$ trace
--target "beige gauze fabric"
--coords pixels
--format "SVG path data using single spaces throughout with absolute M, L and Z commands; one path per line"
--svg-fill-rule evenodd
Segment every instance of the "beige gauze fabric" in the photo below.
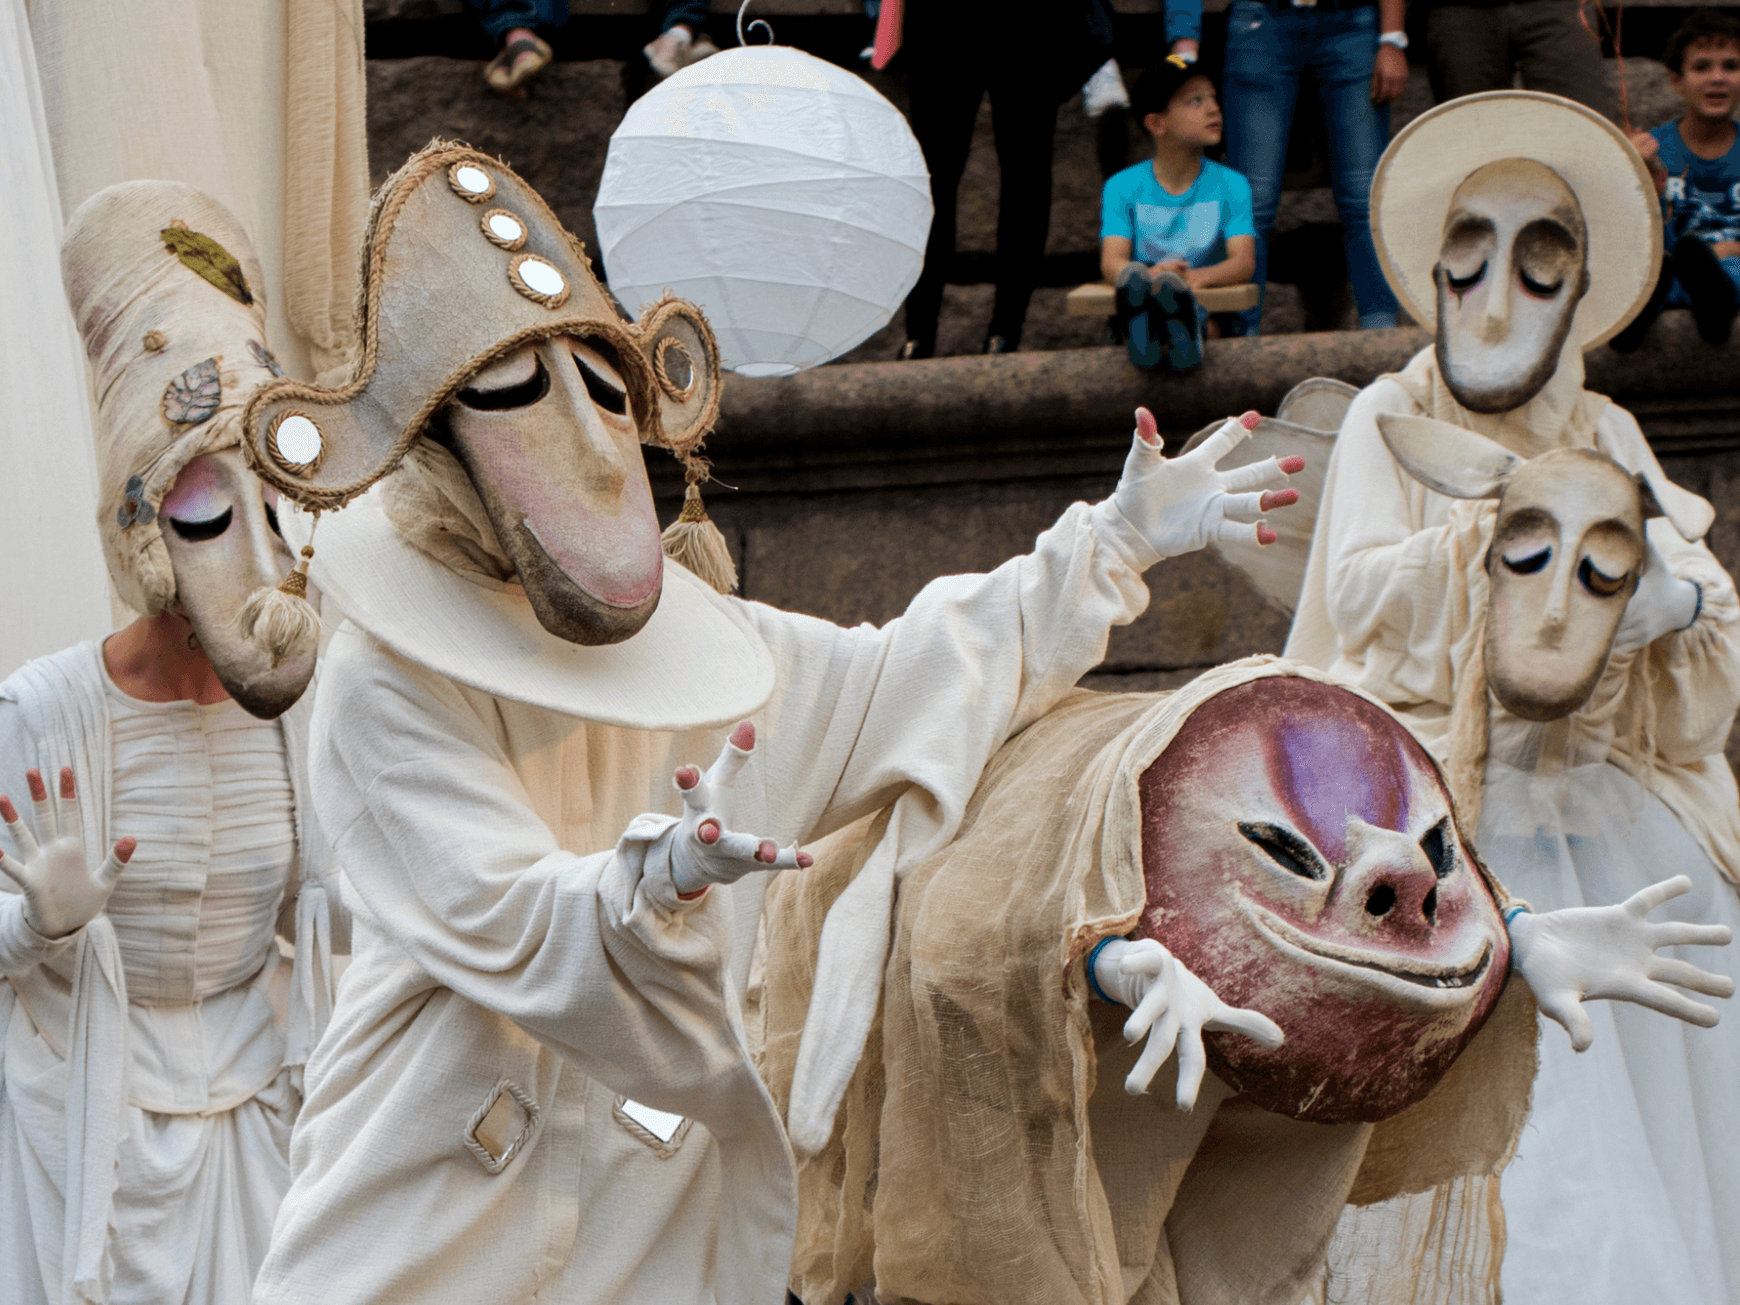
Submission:
M 225 204 L 254 237 L 267 269 L 268 329 L 290 374 L 310 378 L 342 367 L 352 348 L 356 261 L 368 205 L 362 0 L 154 0 L 148 4 L 117 5 L 96 0 L 27 0 L 63 213 L 69 213 L 99 189 L 133 179 L 169 179 L 193 185 Z
M 1138 781 L 1197 707 L 1232 686 L 1275 674 L 1339 682 L 1303 666 L 1263 656 L 1215 669 L 1173 694 L 1075 694 L 1005 745 L 988 767 L 952 844 L 915 867 L 900 888 L 896 931 L 878 1022 L 824 1151 L 800 1163 L 800 1215 L 791 1286 L 808 1305 L 836 1305 L 873 1279 L 879 1300 L 955 1305 L 1299 1305 L 1304 1300 L 1445 1305 L 1492 1301 L 1504 1239 L 1496 1178 L 1515 1147 L 1535 1070 L 1534 1004 L 1521 981 L 1512 981 L 1490 1019 L 1430 1097 L 1378 1126 L 1305 1124 L 1243 1105 L 1211 1074 L 1193 1112 L 1175 1111 L 1170 1064 L 1143 1098 L 1126 1095 L 1122 1084 L 1139 1051 L 1120 1037 L 1126 1011 L 1091 998 L 1082 960 L 1098 939 L 1130 932 L 1145 905 Z M 786 1106 L 824 915 L 881 837 L 885 817 L 864 820 L 818 846 L 817 866 L 770 886 L 765 927 L 762 1067 L 779 1105 Z

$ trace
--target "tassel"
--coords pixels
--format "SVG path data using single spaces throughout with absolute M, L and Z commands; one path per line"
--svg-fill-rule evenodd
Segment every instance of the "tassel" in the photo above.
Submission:
M 683 507 L 677 521 L 663 532 L 661 540 L 665 555 L 689 570 L 720 593 L 729 594 L 736 590 L 738 582 L 737 572 L 724 537 L 706 513 L 697 483 L 692 479 L 688 485 Z
M 317 649 L 320 626 L 318 617 L 306 599 L 308 568 L 314 553 L 311 542 L 301 548 L 301 558 L 276 588 L 259 590 L 250 596 L 236 616 L 235 624 L 247 638 L 268 655 L 273 670 L 289 659 L 314 653 Z

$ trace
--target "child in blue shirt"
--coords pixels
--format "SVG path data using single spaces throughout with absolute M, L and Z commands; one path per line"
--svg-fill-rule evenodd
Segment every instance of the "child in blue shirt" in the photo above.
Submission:
M 1142 76 L 1132 94 L 1132 110 L 1153 140 L 1153 158 L 1112 175 L 1105 184 L 1102 203 L 1101 264 L 1103 274 L 1117 289 L 1118 315 L 1127 332 L 1130 361 L 1143 370 L 1188 370 L 1200 365 L 1203 332 L 1215 333 L 1192 293 L 1196 289 L 1248 282 L 1256 266 L 1251 186 L 1238 172 L 1203 157 L 1204 150 L 1219 143 L 1223 124 L 1212 81 L 1194 65 L 1174 54 Z
M 1632 138 L 1649 165 L 1663 199 L 1667 256 L 1661 279 L 1647 308 L 1612 343 L 1622 353 L 1638 347 L 1650 322 L 1664 306 L 1690 306 L 1701 338 L 1716 345 L 1728 341 L 1740 296 L 1740 134 L 1733 116 L 1740 99 L 1740 21 L 1716 10 L 1695 11 L 1669 39 L 1664 55 L 1673 88 L 1686 104 L 1685 116 L 1648 134 L 1636 133 Z

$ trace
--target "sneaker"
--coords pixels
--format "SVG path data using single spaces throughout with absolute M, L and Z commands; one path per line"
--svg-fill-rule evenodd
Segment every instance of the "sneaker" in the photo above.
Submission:
M 1692 311 L 1699 335 L 1704 341 L 1716 345 L 1725 344 L 1729 338 L 1737 305 L 1735 288 L 1710 246 L 1694 235 L 1685 235 L 1675 244 L 1672 254 L 1672 265 L 1675 276 L 1691 301 Z
M 1116 59 L 1108 59 L 1092 76 L 1082 88 L 1086 116 L 1090 119 L 1097 119 L 1110 109 L 1116 107 L 1129 108 L 1130 102 Z
M 486 67 L 483 75 L 491 89 L 499 93 L 524 98 L 524 85 L 552 62 L 553 53 L 549 45 L 533 34 L 508 41 Z
M 1154 329 L 1164 340 L 1168 369 L 1181 372 L 1193 370 L 1202 364 L 1202 343 L 1200 317 L 1196 301 L 1187 283 L 1178 274 L 1167 272 L 1154 280 L 1150 315 L 1156 319 Z
M 1129 360 L 1138 370 L 1151 371 L 1159 369 L 1163 362 L 1163 344 L 1148 310 L 1151 301 L 1149 277 L 1138 266 L 1130 265 L 1120 273 L 1115 286 L 1115 320 L 1122 327 Z
M 643 54 L 655 75 L 661 79 L 672 75 L 688 62 L 687 57 L 691 48 L 695 43 L 693 35 L 687 26 L 679 24 L 668 29 L 653 41 L 643 47 Z

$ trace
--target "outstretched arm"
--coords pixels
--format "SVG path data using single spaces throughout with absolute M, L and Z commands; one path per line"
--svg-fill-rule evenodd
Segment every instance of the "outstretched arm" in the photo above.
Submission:
M 1575 908 L 1535 915 L 1522 906 L 1505 912 L 1512 945 L 1512 965 L 1528 984 L 1542 1012 L 1566 1028 L 1576 1052 L 1588 1049 L 1594 1030 L 1582 1002 L 1604 998 L 1632 1002 L 1702 1027 L 1714 1027 L 1720 1018 L 1716 1009 L 1687 997 L 1680 989 L 1722 999 L 1733 995 L 1734 981 L 1678 959 L 1656 955 L 1658 948 L 1677 945 L 1726 946 L 1732 938 L 1728 926 L 1648 921 L 1651 910 L 1691 890 L 1692 881 L 1683 875 L 1648 886 L 1617 906 Z

